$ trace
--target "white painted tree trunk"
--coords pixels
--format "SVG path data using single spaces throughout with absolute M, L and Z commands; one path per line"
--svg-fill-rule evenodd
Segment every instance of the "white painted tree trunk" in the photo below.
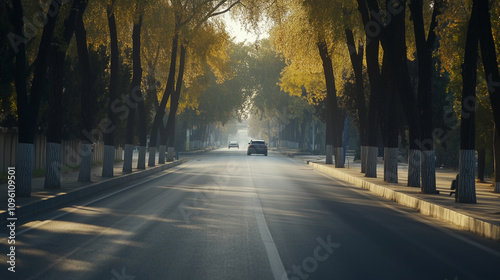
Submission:
M 61 144 L 59 143 L 47 142 L 46 147 L 46 171 L 45 175 L 44 188 L 49 189 L 61 189 L 61 169 L 62 165 L 61 160 Z
M 149 147 L 149 153 L 148 166 L 153 167 L 155 166 L 156 152 L 156 147 Z
M 422 185 L 421 189 L 422 193 L 432 194 L 436 194 L 436 186 L 435 163 L 435 150 L 429 150 L 427 151 L 422 151 L 421 154 L 422 158 L 421 159 L 421 179 Z
M 335 167 L 338 168 L 344 168 L 344 160 L 343 147 L 336 147 L 335 149 L 334 147 L 335 161 Z
M 33 166 L 34 156 L 34 145 L 29 143 L 18 143 L 17 147 L 16 156 L 16 197 L 31 197 L 32 179 Z
M 367 146 L 366 148 L 367 150 L 366 155 L 367 153 L 366 164 L 366 170 L 365 177 L 376 178 L 377 178 L 377 160 L 378 148 L 373 146 Z
M 494 128 L 493 147 L 494 161 L 493 159 L 494 165 L 494 178 L 493 182 L 494 192 L 496 193 L 500 193 L 500 133 L 497 133 L 496 128 L 497 127 L 495 124 Z
M 123 172 L 126 173 L 131 173 L 132 171 L 133 150 L 133 145 L 129 144 L 125 144 L 124 157 L 123 168 Z
M 361 169 L 361 173 L 366 173 L 366 146 L 361 146 L 360 149 L 360 155 Z
M 167 161 L 170 162 L 174 161 L 175 152 L 175 148 L 173 147 L 168 147 L 167 157 Z
M 398 183 L 398 159 L 399 149 L 397 148 L 392 147 L 392 148 L 385 147 L 384 150 L 384 167 L 385 165 L 384 174 L 384 180 L 389 183 Z
M 460 150 L 459 155 L 459 181 L 457 193 L 457 202 L 462 203 L 476 203 L 475 177 L 475 150 Z
M 137 165 L 137 169 L 145 169 L 146 153 L 146 146 L 140 146 L 139 148 L 139 152 Z
M 384 147 L 384 151 L 383 166 L 383 177 L 384 181 L 387 181 L 387 162 L 388 164 L 387 156 L 387 152 L 386 147 Z
M 332 149 L 332 145 L 326 145 L 326 155 L 325 164 L 333 164 L 333 153 L 332 155 L 333 150 Z
M 159 157 L 158 162 L 159 164 L 163 164 L 165 163 L 165 159 L 166 145 L 160 145 L 159 152 Z
M 91 180 L 92 158 L 92 144 L 86 143 L 87 144 L 81 143 L 80 146 L 80 167 L 79 171 L 78 182 L 90 182 Z
M 420 187 L 420 170 L 421 152 L 420 150 L 410 149 L 408 153 L 408 179 L 407 186 L 414 187 Z
M 115 147 L 111 145 L 104 145 L 104 152 L 103 163 L 102 176 L 105 177 L 113 177 L 114 175 L 114 157 Z

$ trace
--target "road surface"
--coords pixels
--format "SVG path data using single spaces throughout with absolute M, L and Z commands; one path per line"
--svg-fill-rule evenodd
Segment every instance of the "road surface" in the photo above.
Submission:
M 2 235 L 1 279 L 183 279 L 441 279 L 500 279 L 500 244 L 451 228 L 436 220 L 422 215 L 316 171 L 306 165 L 271 151 L 267 157 L 260 155 L 246 156 L 246 149 L 217 150 L 194 157 L 189 162 L 156 175 L 120 186 L 66 206 L 24 220 L 24 225 L 16 229 L 16 273 L 7 272 L 6 255 L 7 249 L 6 235 Z

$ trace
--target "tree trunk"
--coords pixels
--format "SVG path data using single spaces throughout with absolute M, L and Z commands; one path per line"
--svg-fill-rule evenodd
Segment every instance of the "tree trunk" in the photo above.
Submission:
M 398 159 L 399 149 L 397 148 L 385 147 L 384 150 L 384 160 L 386 163 L 385 181 L 389 183 L 398 183 Z
M 497 132 L 500 133 L 500 77 L 497 60 L 497 56 L 493 37 L 491 24 L 488 4 L 488 0 L 474 0 L 473 3 L 477 2 L 478 8 L 478 18 L 480 34 L 480 43 L 482 60 L 490 97 L 490 102 L 492 107 L 494 120 Z
M 87 143 L 81 142 L 80 145 L 80 158 L 81 156 L 80 164 L 78 180 L 78 182 L 90 182 L 91 180 L 92 158 L 92 145 L 91 143 Z
M 167 150 L 166 147 L 166 145 L 162 144 L 160 144 L 159 150 L 159 154 L 158 163 L 160 164 L 164 164 L 166 162 L 166 158 L 165 154 Z M 163 128 L 163 130 L 166 130 L 166 128 Z
M 83 20 L 83 12 L 80 12 L 78 18 L 75 34 L 79 61 L 79 69 L 82 83 L 81 86 L 81 104 L 82 132 L 80 138 L 80 167 L 79 171 L 78 182 L 91 182 L 92 154 L 92 147 L 93 139 L 89 137 L 87 132 L 92 131 L 93 122 L 92 101 L 93 100 L 91 87 L 92 83 L 90 76 L 90 60 L 88 52 L 85 26 Z
M 327 93 L 327 138 L 326 145 L 333 144 L 333 149 L 343 148 L 342 143 L 342 134 L 340 114 L 338 109 L 334 75 L 332 61 L 328 51 L 326 41 L 321 40 L 317 44 L 320 56 L 322 60 L 325 79 L 326 83 Z M 336 166 L 343 167 L 343 154 L 341 159 L 336 157 Z M 326 160 L 328 165 L 329 160 L 328 156 Z M 328 124 L 330 120 L 330 126 Z
M 31 197 L 31 184 L 33 168 L 34 154 L 34 147 L 33 143 L 18 143 L 16 151 L 16 196 L 21 197 Z
M 44 27 L 38 51 L 37 57 L 34 64 L 35 68 L 32 82 L 30 95 L 28 96 L 26 85 L 26 49 L 25 42 L 17 43 L 15 82 L 17 97 L 18 121 L 18 144 L 16 156 L 16 196 L 21 197 L 27 197 L 31 196 L 31 181 L 33 166 L 33 146 L 36 128 L 38 124 L 38 116 L 41 98 L 45 89 L 44 85 L 46 81 L 47 64 L 49 59 L 49 55 L 50 43 L 52 39 L 58 14 L 57 12 L 53 14 L 52 8 L 59 11 L 59 3 L 52 1 L 46 16 L 47 21 Z M 12 0 L 13 8 L 12 22 L 15 34 L 19 36 L 23 36 L 24 32 L 23 10 L 21 0 Z
M 26 47 L 25 42 L 20 42 L 16 47 L 15 86 L 17 95 L 17 99 L 19 119 L 19 143 L 16 152 L 16 171 L 17 175 L 16 188 L 16 196 L 21 197 L 27 197 L 31 196 L 31 180 L 33 165 L 33 136 L 22 139 L 21 134 L 28 136 L 31 134 L 30 132 L 29 120 L 34 118 L 28 109 L 28 98 L 26 84 Z M 14 33 L 18 36 L 22 36 L 24 28 L 23 11 L 21 0 L 12 0 L 13 8 L 12 23 L 14 27 Z M 40 107 L 38 103 L 36 107 Z M 37 115 L 35 121 L 37 120 Z
M 124 159 L 122 172 L 125 173 L 131 173 L 132 171 L 133 150 L 134 146 L 131 144 L 125 144 L 124 151 Z
M 108 119 L 105 131 L 103 131 L 104 135 L 104 153 L 102 175 L 104 177 L 114 177 L 114 151 L 115 139 L 114 134 L 117 123 L 117 118 L 112 107 L 113 102 L 117 99 L 119 62 L 119 54 L 118 41 L 115 16 L 113 9 L 113 5 L 108 4 L 107 9 L 108 24 L 110 36 L 111 53 L 110 66 L 110 75 L 109 96 L 107 112 Z
M 377 178 L 377 164 L 378 142 L 379 112 L 379 102 L 381 90 L 379 55 L 380 35 L 367 28 L 365 29 L 366 41 L 366 60 L 367 68 L 370 84 L 370 94 L 367 119 L 366 152 L 366 168 L 365 177 Z M 370 17 L 370 13 L 367 6 L 367 2 L 362 0 L 357 0 L 358 4 L 358 9 L 362 18 L 364 26 L 368 27 L 370 22 L 374 22 L 375 19 Z
M 150 137 L 149 155 L 148 164 L 149 167 L 155 166 L 156 151 L 156 147 L 151 146 L 151 141 L 152 141 Z M 150 134 L 153 135 L 153 133 Z
M 104 145 L 104 151 L 103 162 L 113 163 L 111 164 L 103 165 L 102 174 L 103 177 L 113 177 L 114 175 L 114 161 L 115 151 L 115 147 L 116 146 Z
M 484 68 L 485 75 L 487 79 L 490 102 L 492 107 L 495 125 L 494 146 L 494 177 L 493 184 L 495 193 L 500 193 L 500 78 L 497 61 L 497 56 L 492 31 L 488 3 L 488 1 L 482 0 L 478 0 L 478 12 L 479 22 L 481 55 Z
M 420 169 L 421 153 L 420 149 L 415 149 L 410 147 L 409 151 L 408 152 L 408 179 L 407 186 L 414 187 L 419 187 L 420 189 Z
M 151 149 L 152 147 L 155 151 L 158 144 L 157 140 L 159 129 L 163 129 L 163 118 L 165 114 L 165 110 L 168 100 L 175 89 L 175 76 L 177 55 L 178 43 L 178 35 L 177 30 L 172 41 L 171 61 L 167 83 L 164 93 L 159 106 L 156 112 L 151 131 L 150 144 L 150 156 L 148 166 L 155 166 L 155 159 L 156 153 L 151 154 Z
M 335 147 L 334 149 L 335 163 L 335 167 L 338 168 L 344 168 L 345 165 L 344 160 L 344 151 L 343 147 Z
M 326 157 L 325 164 L 333 164 L 333 152 L 332 145 L 327 144 L 326 147 Z
M 433 149 L 431 150 L 425 150 L 421 151 L 421 175 L 422 185 L 421 192 L 429 194 L 437 194 L 436 186 L 435 165 L 435 150 Z
M 419 142 L 419 134 L 420 123 L 418 105 L 411 86 L 407 62 L 406 44 L 405 43 L 404 35 L 398 36 L 398 43 L 396 47 L 399 53 L 396 59 L 397 67 L 400 77 L 397 84 L 398 86 L 399 99 L 402 103 L 408 124 L 409 130 L 409 143 L 410 149 L 420 149 Z M 412 185 L 412 187 L 420 187 L 420 175 L 421 168 L 413 169 L 417 166 L 411 166 L 412 170 L 408 169 L 408 177 L 410 182 L 419 182 L 417 185 Z M 401 34 L 404 34 L 404 22 L 399 26 Z M 421 166 L 421 162 L 413 162 Z M 417 176 L 417 178 L 410 178 L 410 176 Z
M 399 152 L 398 145 L 398 129 L 397 125 L 398 115 L 398 111 L 393 109 L 397 107 L 396 104 L 398 94 L 397 93 L 398 88 L 396 86 L 399 73 L 394 71 L 394 69 L 390 64 L 388 52 L 384 52 L 382 70 L 383 88 L 382 92 L 386 93 L 380 95 L 384 97 L 385 112 L 382 118 L 384 124 L 383 128 L 384 140 L 384 181 L 391 183 L 398 183 L 398 156 Z
M 429 97 L 431 89 L 427 87 L 430 81 L 426 79 L 431 77 L 426 73 L 431 73 L 428 49 L 426 47 L 422 8 L 423 10 L 423 4 L 422 0 L 412 0 L 409 5 L 413 22 L 415 40 L 417 45 L 418 57 L 418 75 L 419 79 L 418 88 L 418 102 L 420 110 L 419 118 L 426 118 L 426 120 L 432 120 L 432 115 L 428 116 L 423 116 L 423 110 L 432 110 L 431 100 Z M 423 150 L 419 146 L 418 144 L 421 139 L 415 130 L 411 130 L 409 137 L 408 171 L 408 179 L 407 186 L 414 187 L 421 187 L 420 175 L 424 176 L 425 171 L 421 173 L 421 168 L 424 168 Z M 431 130 L 430 123 L 428 128 L 421 124 L 420 129 L 427 132 Z M 429 106 L 429 108 L 423 108 L 420 106 Z
M 47 142 L 46 149 L 46 170 L 44 186 L 45 189 L 60 189 L 61 185 L 61 166 L 62 168 L 61 161 L 61 144 L 57 143 Z
M 425 33 L 423 15 L 423 0 L 414 0 L 410 2 L 410 8 L 412 15 L 414 26 L 414 32 L 418 56 L 418 98 L 420 125 L 420 139 L 419 143 L 422 154 L 421 163 L 422 193 L 436 193 L 435 163 L 434 152 L 434 144 L 432 134 L 433 127 L 432 120 L 432 77 L 435 70 L 432 61 L 432 53 L 434 46 L 436 35 L 434 30 L 437 24 L 436 18 L 440 12 L 439 1 L 434 1 L 433 13 L 427 40 L 425 37 Z
M 134 141 L 134 137 L 135 117 L 136 109 L 139 103 L 144 103 L 141 90 L 142 72 L 140 54 L 141 47 L 140 44 L 141 35 L 142 15 L 140 15 L 138 21 L 134 22 L 132 35 L 133 47 L 133 74 L 131 88 L 129 98 L 130 103 L 129 106 L 129 113 L 127 117 L 127 129 L 125 143 L 125 152 L 124 157 L 123 172 L 128 173 L 132 172 L 133 147 Z M 145 125 L 145 123 L 141 123 L 140 126 Z
M 494 192 L 496 193 L 500 193 L 500 134 L 498 130 L 499 129 L 495 129 L 494 134 L 493 144 L 494 158 L 494 178 L 492 184 L 493 182 Z
M 362 146 L 360 147 L 361 159 L 361 173 L 366 173 L 367 155 L 367 146 Z
M 62 102 L 63 96 L 63 88 L 64 68 L 66 52 L 75 30 L 80 13 L 84 13 L 88 0 L 77 0 L 73 2 L 70 14 L 64 22 L 64 28 L 61 36 L 54 36 L 51 43 L 50 52 L 51 59 L 49 61 L 49 83 L 51 86 L 49 93 L 49 120 L 47 133 L 46 168 L 45 181 L 44 188 L 60 188 L 61 170 L 61 148 L 63 120 L 62 116 L 63 110 L 63 106 Z
M 44 188 L 60 188 L 60 182 L 58 181 L 61 177 L 61 147 L 62 119 L 61 115 L 63 110 L 62 101 L 64 62 L 65 52 L 59 52 L 60 46 L 59 44 L 53 44 L 51 52 L 51 58 L 49 69 L 49 79 L 51 86 L 49 97 L 49 120 L 47 134 L 46 163 L 46 170 Z
M 176 87 L 171 99 L 171 103 L 169 115 L 167 123 L 168 143 L 168 150 L 167 157 L 168 155 L 167 161 L 171 162 L 174 160 L 175 142 L 175 132 L 176 118 L 183 81 L 183 77 L 184 73 L 186 52 L 187 48 L 185 44 L 181 44 L 180 56 L 179 65 L 179 72 L 177 80 Z
M 366 161 L 365 157 L 364 148 L 367 144 L 367 134 L 366 130 L 367 124 L 366 100 L 364 92 L 363 73 L 363 53 L 364 49 L 363 45 L 359 44 L 357 52 L 356 50 L 354 38 L 352 30 L 346 28 L 345 32 L 347 41 L 347 45 L 349 50 L 351 62 L 353 69 L 355 77 L 356 91 L 356 102 L 358 111 L 359 127 L 359 131 L 361 151 L 360 155 L 361 157 L 361 173 L 366 173 Z
M 394 5 L 391 9 L 400 9 L 400 12 L 394 13 L 386 28 L 382 28 L 383 36 L 381 42 L 385 52 L 390 56 L 390 63 L 394 73 L 397 73 L 397 78 L 395 81 L 399 98 L 402 103 L 409 127 L 410 143 L 410 149 L 416 149 L 419 139 L 419 128 L 418 107 L 411 85 L 407 62 L 407 53 L 405 27 L 406 1 L 398 1 L 391 3 Z M 416 175 L 421 175 L 413 169 L 416 166 L 410 166 L 408 172 L 408 177 L 410 182 L 419 182 L 419 178 L 411 178 Z M 377 1 L 373 0 L 369 0 L 368 5 L 375 14 L 379 13 L 379 9 Z M 372 14 L 372 20 L 374 20 Z
M 485 148 L 481 148 L 477 150 L 478 155 L 477 164 L 478 165 L 477 170 L 477 178 L 479 182 L 484 183 L 485 171 L 486 154 L 486 150 Z
M 174 161 L 175 159 L 175 147 L 168 147 L 167 154 L 167 161 L 170 162 Z
M 460 168 L 459 177 L 459 183 L 457 193 L 457 202 L 462 203 L 476 203 L 475 177 L 475 167 L 474 169 L 475 161 L 475 150 L 467 150 L 461 149 L 459 155 L 459 164 Z
M 461 114 L 459 166 L 459 181 L 457 193 L 457 202 L 462 203 L 476 203 L 475 178 L 475 115 L 476 93 L 478 46 L 479 35 L 477 31 L 479 24 L 477 1 L 474 0 L 467 32 L 463 67 L 462 74 L 463 85 L 462 98 L 462 110 Z
M 366 147 L 366 155 L 367 153 L 366 160 L 367 160 L 365 177 L 373 178 L 377 178 L 377 163 L 378 147 L 376 146 L 370 146 Z
M 137 165 L 137 169 L 144 169 L 146 168 L 145 164 L 146 156 L 146 147 L 145 145 L 143 146 L 139 146 L 139 152 Z
M 131 173 L 132 171 L 133 151 L 133 144 L 130 144 L 126 143 L 124 149 L 124 158 L 122 172 L 125 173 Z M 129 112 L 129 115 L 133 113 L 131 112 Z M 127 126 L 127 130 L 129 129 Z

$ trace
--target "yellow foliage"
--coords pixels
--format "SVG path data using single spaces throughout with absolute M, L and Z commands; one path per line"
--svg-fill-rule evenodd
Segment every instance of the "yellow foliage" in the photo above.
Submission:
M 305 7 L 301 1 L 290 1 L 288 7 L 288 11 L 281 21 L 270 31 L 270 39 L 273 46 L 286 60 L 287 68 L 283 71 L 280 85 L 282 89 L 292 95 L 302 95 L 302 87 L 308 92 L 308 102 L 314 102 L 322 99 L 326 90 L 322 63 L 319 53 L 317 43 L 324 38 L 327 42 L 334 67 L 336 86 L 340 93 L 344 83 L 343 77 L 347 77 L 352 70 L 345 38 L 344 27 L 355 28 L 351 18 L 360 20 L 355 11 L 355 6 L 352 1 L 336 1 L 334 5 L 329 5 L 324 1 L 316 1 L 315 5 Z M 347 23 L 343 24 L 344 19 Z
M 464 51 L 467 30 L 472 8 L 472 0 L 444 0 L 444 6 L 441 14 L 438 18 L 437 34 L 440 38 L 440 46 L 434 55 L 441 60 L 441 72 L 449 73 L 450 81 L 448 85 L 448 90 L 452 92 L 456 96 L 454 104 L 455 110 L 458 114 L 461 107 L 460 98 L 462 91 L 462 65 L 464 61 Z M 490 1 L 490 13 L 493 35 L 496 46 L 497 57 L 497 61 L 500 61 L 500 43 L 498 39 L 500 28 L 500 1 Z M 480 58 L 478 64 L 478 76 L 477 95 L 480 106 L 486 108 L 490 108 L 486 80 L 484 76 L 484 70 Z

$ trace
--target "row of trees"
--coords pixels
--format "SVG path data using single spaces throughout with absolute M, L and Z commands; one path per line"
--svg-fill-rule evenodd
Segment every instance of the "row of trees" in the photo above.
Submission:
M 209 84 L 209 79 L 203 78 L 213 75 L 219 83 L 233 76 L 229 63 L 230 39 L 216 16 L 228 12 L 241 1 L 228 0 L 210 1 L 164 1 L 160 0 L 140 1 L 113 0 L 105 1 L 84 0 L 64 1 L 29 1 L 14 0 L 2 2 L 2 34 L 8 43 L 2 42 L 2 85 L 8 88 L 2 97 L 2 108 L 9 102 L 12 115 L 17 118 L 19 138 L 16 162 L 18 178 L 16 191 L 18 196 L 30 196 L 34 136 L 37 131 L 43 130 L 47 137 L 47 144 L 45 188 L 61 188 L 61 141 L 63 137 L 64 127 L 68 127 L 66 116 L 73 114 L 75 107 L 65 106 L 75 101 L 75 95 L 80 97 L 79 131 L 81 142 L 81 159 L 79 181 L 90 181 L 92 143 L 96 138 L 104 137 L 105 148 L 102 176 L 113 176 L 114 155 L 117 133 L 123 133 L 125 145 L 123 172 L 132 172 L 132 151 L 135 140 L 140 145 L 138 168 L 145 168 L 146 140 L 150 133 L 150 155 L 148 165 L 153 167 L 156 162 L 156 150 L 160 151 L 159 163 L 165 163 L 165 152 L 168 146 L 168 160 L 173 160 L 173 151 L 175 144 L 175 125 L 183 90 L 190 89 L 191 107 L 197 109 L 196 92 L 203 91 Z M 103 89 L 102 82 L 104 78 L 110 78 Z M 44 119 L 40 123 L 39 116 L 40 109 Z M 98 103 L 106 103 L 104 111 Z M 9 72 L 15 73 L 10 76 L 3 74 Z M 168 118 L 164 117 L 168 108 Z
M 251 101 L 252 106 L 250 110 L 251 118 L 249 132 L 252 137 L 267 140 L 270 145 L 279 145 L 281 141 L 288 141 L 297 143 L 300 148 L 306 148 L 311 151 L 316 150 L 322 151 L 324 143 L 324 137 L 320 137 L 324 130 L 324 126 L 320 124 L 324 121 L 326 112 L 322 103 L 315 105 L 309 103 L 301 90 L 297 95 L 289 94 L 285 91 L 281 89 L 279 85 L 282 71 L 286 66 L 284 59 L 277 56 L 268 39 L 259 42 L 258 49 L 252 52 L 253 64 L 250 68 L 254 74 L 255 88 L 254 93 L 251 97 Z M 298 77 L 302 81 L 305 77 Z
M 358 0 L 354 1 L 294 0 L 201 1 L 123 0 L 94 1 L 90 0 L 48 1 L 42 7 L 30 1 L 6 1 L 1 31 L 9 40 L 2 45 L 2 86 L 15 83 L 15 94 L 2 96 L 1 109 L 17 112 L 19 130 L 18 171 L 18 192 L 22 197 L 30 194 L 33 133 L 40 128 L 38 117 L 43 98 L 47 101 L 46 109 L 48 145 L 46 187 L 60 187 L 60 141 L 64 130 L 63 105 L 69 89 L 62 78 L 67 60 L 77 57 L 80 82 L 82 158 L 80 181 L 90 180 L 90 145 L 94 137 L 103 135 L 106 146 L 103 176 L 113 176 L 113 154 L 120 128 L 124 129 L 125 149 L 124 172 L 131 172 L 132 148 L 136 140 L 141 148 L 138 168 L 145 168 L 146 134 L 150 133 L 150 167 L 156 164 L 156 151 L 160 151 L 159 163 L 165 162 L 165 151 L 172 158 L 175 145 L 175 126 L 178 113 L 185 120 L 197 118 L 200 126 L 186 125 L 185 129 L 209 127 L 209 123 L 217 122 L 222 125 L 234 116 L 242 118 L 246 113 L 245 102 L 253 102 L 252 114 L 264 119 L 284 119 L 278 126 L 291 120 L 302 124 L 313 115 L 326 122 L 326 162 L 343 168 L 342 132 L 346 111 L 352 116 L 359 129 L 363 173 L 368 177 L 376 177 L 378 141 L 381 134 L 384 145 L 384 180 L 397 183 L 398 141 L 407 132 L 409 146 L 408 159 L 408 185 L 421 188 L 423 193 L 435 194 L 435 142 L 444 147 L 447 138 L 446 131 L 461 129 L 459 202 L 475 202 L 474 167 L 477 116 L 484 125 L 477 128 L 478 134 L 492 136 L 493 124 L 499 122 L 499 86 L 497 49 L 500 43 L 494 41 L 493 30 L 499 30 L 500 20 L 489 13 L 500 11 L 500 3 L 481 0 L 453 2 L 442 0 Z M 256 26 L 264 16 L 275 24 L 270 36 L 270 43 L 283 59 L 276 59 L 265 41 L 260 47 L 264 52 L 254 52 L 247 46 L 229 45 L 229 38 L 215 17 L 230 10 L 245 19 L 249 26 Z M 102 98 L 96 97 L 95 90 L 102 91 L 94 79 L 99 73 L 108 80 Z M 92 59 L 102 48 L 109 61 Z M 96 100 L 107 103 L 105 110 L 93 110 Z M 96 71 L 96 60 L 105 63 L 105 71 Z M 451 104 L 449 111 L 434 104 Z M 496 176 L 496 190 L 500 191 L 500 176 Z M 478 75 L 478 65 L 484 69 L 484 75 Z M 498 147 L 495 151 L 496 162 L 500 159 Z M 285 97 L 282 91 L 287 92 L 294 98 Z M 455 97 L 446 102 L 447 94 Z M 498 139 L 499 126 L 494 130 Z M 274 134 L 268 129 L 269 139 Z M 276 85 L 278 70 L 281 74 Z
M 325 100 L 327 110 L 326 163 L 331 163 L 335 157 L 335 167 L 343 167 L 342 133 L 345 108 L 349 110 L 351 115 L 356 116 L 361 144 L 362 172 L 368 177 L 376 177 L 378 136 L 381 132 L 384 145 L 384 179 L 388 182 L 398 182 L 397 171 L 399 139 L 403 128 L 408 131 L 409 154 L 408 185 L 421 188 L 422 193 L 436 194 L 435 169 L 435 142 L 445 145 L 446 132 L 440 125 L 453 119 L 461 120 L 447 126 L 451 130 L 460 128 L 460 170 L 458 202 L 475 203 L 475 168 L 476 112 L 481 113 L 481 120 L 487 128 L 498 137 L 500 112 L 498 64 L 498 50 L 500 42 L 493 37 L 500 29 L 497 15 L 500 10 L 499 1 L 475 0 L 453 1 L 393 0 L 381 1 L 373 0 L 339 1 L 309 0 L 281 0 L 264 10 L 277 26 L 271 31 L 271 43 L 286 60 L 286 67 L 283 71 L 280 84 L 282 89 L 294 95 L 307 95 L 307 99 L 316 104 L 321 100 Z M 449 93 L 456 97 L 451 102 L 453 110 L 434 111 L 434 101 L 444 99 L 436 96 Z M 500 192 L 500 178 L 498 170 L 500 158 L 500 147 L 496 141 L 495 156 L 496 166 L 495 191 Z M 354 106 L 342 107 L 342 98 L 350 100 Z M 447 81 L 447 91 L 441 91 L 443 81 Z M 347 88 L 347 81 L 353 81 L 351 90 Z M 477 69 L 481 63 L 484 71 Z M 444 121 L 435 122 L 440 116 Z M 414 64 L 415 73 L 410 73 Z M 483 74 L 479 80 L 477 73 Z

